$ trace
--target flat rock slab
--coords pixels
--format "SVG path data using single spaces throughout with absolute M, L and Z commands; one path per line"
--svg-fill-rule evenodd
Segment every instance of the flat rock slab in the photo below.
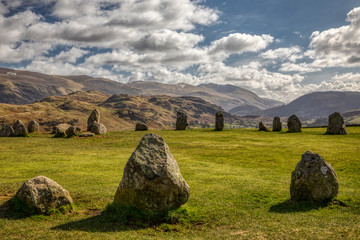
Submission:
M 92 137 L 96 135 L 93 133 L 83 133 L 78 136 L 80 137 Z

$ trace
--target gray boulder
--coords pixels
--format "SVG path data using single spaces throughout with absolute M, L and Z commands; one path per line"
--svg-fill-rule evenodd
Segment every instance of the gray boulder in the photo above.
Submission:
M 33 120 L 29 122 L 28 127 L 28 132 L 30 133 L 39 132 L 40 127 L 39 123 L 34 120 Z
M 0 137 L 10 137 L 14 135 L 14 130 L 12 126 L 10 125 L 3 125 L 0 131 Z
M 259 131 L 264 131 L 269 132 L 270 130 L 265 123 L 261 122 L 259 124 Z
M 65 137 L 67 136 L 66 133 L 66 129 L 60 126 L 56 126 L 54 130 L 55 135 L 52 137 L 57 138 Z
M 187 119 L 187 115 L 183 112 L 179 111 L 178 113 L 177 111 L 176 129 L 177 130 L 186 130 L 186 128 L 188 125 Z
M 282 125 L 281 121 L 279 117 L 274 117 L 273 122 L 273 130 L 274 132 L 278 132 L 282 130 Z
M 26 181 L 22 186 L 17 192 L 15 196 L 16 198 L 24 203 L 29 207 L 33 209 L 39 213 L 46 213 L 50 210 L 59 208 L 63 206 L 71 204 L 73 202 L 68 191 L 54 181 L 46 177 L 42 176 L 39 176 L 32 179 Z
M 219 112 L 216 113 L 215 118 L 215 131 L 222 131 L 224 127 L 224 117 L 223 113 L 219 111 Z
M 324 160 L 321 156 L 310 151 L 306 151 L 302 156 L 302 158 L 292 173 L 290 190 L 291 198 L 292 200 L 301 201 L 313 201 L 320 202 L 332 199 L 332 198 L 337 196 L 338 192 L 338 187 L 337 177 L 335 172 L 332 166 Z
M 190 188 L 182 176 L 177 163 L 170 151 L 168 146 L 162 137 L 153 133 L 149 133 L 144 135 L 136 149 L 128 160 L 124 170 L 123 176 L 114 198 L 114 203 L 124 206 L 128 206 L 155 211 L 160 211 L 167 210 L 179 207 L 188 201 L 190 194 Z
M 92 125 L 91 132 L 97 135 L 105 135 L 107 132 L 107 128 L 105 127 L 106 126 L 100 123 L 95 123 Z
M 16 120 L 18 121 L 14 122 L 13 126 L 14 132 L 13 136 L 20 137 L 24 137 L 28 135 L 28 134 L 27 130 L 25 126 L 21 120 Z
M 337 135 L 347 135 L 348 133 L 346 129 L 346 127 L 343 116 L 338 112 L 334 112 L 336 113 L 331 114 L 328 119 L 328 126 L 326 134 Z
M 139 122 L 138 122 L 135 127 L 135 131 L 147 131 L 148 130 L 148 126 L 146 124 Z
M 91 131 L 92 127 L 94 123 L 100 123 L 100 112 L 96 109 L 94 109 L 91 113 L 88 119 L 87 124 L 87 131 Z
M 287 126 L 288 124 L 288 132 L 292 133 L 301 132 L 301 123 L 297 116 L 295 115 L 293 115 L 288 118 Z
M 66 130 L 65 134 L 66 132 L 67 137 L 78 136 L 81 132 L 81 128 L 79 127 L 71 126 Z

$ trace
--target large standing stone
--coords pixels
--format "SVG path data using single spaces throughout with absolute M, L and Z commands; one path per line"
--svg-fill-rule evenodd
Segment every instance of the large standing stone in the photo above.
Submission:
M 186 130 L 187 125 L 188 127 L 187 119 L 187 115 L 183 112 L 179 111 L 178 113 L 177 111 L 176 129 L 177 130 Z
M 73 202 L 68 191 L 54 181 L 46 177 L 42 176 L 39 176 L 32 179 L 26 181 L 22 186 L 16 193 L 15 197 L 39 213 L 45 213 L 52 209 L 57 209 L 65 205 L 69 205 Z
M 291 184 L 290 189 L 291 199 L 299 201 L 304 200 L 309 200 L 319 202 L 325 201 L 337 196 L 338 192 L 338 186 L 337 177 L 335 172 L 332 166 L 324 160 L 321 156 L 310 151 L 306 151 L 302 156 L 302 158 L 292 173 Z
M 95 123 L 92 125 L 91 132 L 97 135 L 105 135 L 107 133 L 107 129 L 104 124 L 99 123 Z
M 148 130 L 148 126 L 144 123 L 138 122 L 135 127 L 135 131 L 144 131 Z
M 277 132 L 282 130 L 282 125 L 281 121 L 279 117 L 274 117 L 273 122 L 273 131 Z
M 66 132 L 67 137 L 78 136 L 81 132 L 81 128 L 79 127 L 71 126 L 66 130 L 65 134 Z
M 259 131 L 264 131 L 269 132 L 270 130 L 266 125 L 265 123 L 261 122 L 259 124 Z
M 339 135 L 346 135 L 348 134 L 346 128 L 346 127 L 343 116 L 338 112 L 335 112 L 329 116 L 328 122 L 328 126 L 326 134 Z
M 178 165 L 163 138 L 153 133 L 144 135 L 136 149 L 128 160 L 124 170 L 123 176 L 114 198 L 114 203 L 125 206 L 128 206 L 155 211 L 161 211 L 179 207 L 187 202 L 190 194 L 190 188 L 182 176 Z
M 216 113 L 215 118 L 215 131 L 222 131 L 224 127 L 224 116 L 222 112 L 220 111 Z
M 288 128 L 288 132 L 294 133 L 297 132 L 301 132 L 301 123 L 297 116 L 295 115 L 293 115 L 288 118 L 288 124 L 287 122 Z
M 96 123 L 100 123 L 100 112 L 96 109 L 94 109 L 91 113 L 88 119 L 87 124 L 87 131 L 91 131 L 92 127 L 93 124 Z
M 21 120 L 17 120 L 13 125 L 14 132 L 13 136 L 20 137 L 24 137 L 28 135 L 28 134 L 27 130 L 25 126 Z
M 12 126 L 10 125 L 3 125 L 0 131 L 0 137 L 10 137 L 14 135 L 14 130 Z
M 28 132 L 30 133 L 39 132 L 40 127 L 38 122 L 37 122 L 34 120 L 33 120 L 29 122 L 28 127 Z

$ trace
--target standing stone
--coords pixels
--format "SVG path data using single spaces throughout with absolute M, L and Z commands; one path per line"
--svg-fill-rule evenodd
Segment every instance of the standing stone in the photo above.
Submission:
M 28 127 L 28 132 L 30 133 L 39 132 L 40 126 L 39 128 L 39 123 L 34 120 L 33 120 L 29 122 Z
M 148 130 L 148 126 L 146 124 L 139 122 L 136 124 L 135 131 L 144 131 Z
M 337 135 L 347 135 L 348 133 L 346 129 L 346 127 L 343 116 L 338 112 L 335 112 L 329 116 L 328 122 L 328 126 L 326 134 Z
M 97 135 L 105 135 L 107 132 L 107 128 L 105 127 L 106 126 L 100 123 L 95 123 L 92 125 L 91 132 Z
M 78 136 L 80 134 L 81 130 L 81 128 L 79 127 L 71 126 L 66 130 L 65 134 L 66 132 L 67 137 Z
M 87 124 L 87 131 L 91 131 L 92 127 L 93 124 L 96 123 L 100 123 L 100 112 L 96 109 L 94 109 L 91 113 L 88 119 Z
M 17 120 L 13 125 L 14 132 L 13 136 L 20 137 L 24 137 L 28 135 L 28 134 L 27 130 L 25 126 L 21 120 Z
M 183 112 L 179 111 L 178 113 L 177 111 L 176 129 L 177 130 L 186 130 L 187 125 L 188 127 L 187 119 L 187 115 Z
M 338 192 L 338 186 L 337 177 L 335 172 L 332 166 L 324 160 L 321 156 L 310 151 L 306 151 L 302 156 L 302 158 L 292 173 L 291 184 L 290 189 L 291 199 L 298 201 L 308 200 L 313 201 L 320 202 L 325 201 L 337 196 Z
M 54 130 L 55 134 L 53 137 L 56 138 L 66 137 L 66 129 L 65 129 L 62 127 L 58 125 L 59 126 L 56 126 Z
M 295 115 L 293 115 L 288 118 L 288 124 L 287 122 L 288 128 L 288 132 L 292 133 L 301 132 L 301 123 L 297 116 Z
M 14 130 L 12 126 L 10 125 L 3 125 L 0 131 L 0 137 L 10 137 L 14 135 Z
M 68 191 L 54 181 L 46 177 L 42 176 L 39 176 L 32 179 L 26 181 L 22 186 L 17 192 L 15 196 L 16 198 L 24 203 L 29 207 L 39 213 L 47 213 L 48 210 L 57 209 L 63 206 L 71 204 L 73 202 Z
M 266 125 L 265 123 L 261 122 L 259 124 L 259 131 L 264 131 L 269 132 L 270 130 Z
M 224 116 L 222 112 L 220 111 L 216 113 L 215 118 L 215 131 L 222 131 L 224 127 Z
M 144 135 L 136 149 L 128 160 L 124 170 L 123 176 L 114 198 L 114 203 L 124 206 L 127 206 L 154 211 L 160 211 L 167 210 L 179 207 L 188 201 L 190 194 L 190 188 L 182 176 L 177 163 L 170 151 L 168 146 L 162 137 L 153 133 L 149 133 Z
M 282 124 L 279 117 L 274 117 L 273 122 L 273 130 L 274 132 L 278 132 L 282 130 Z

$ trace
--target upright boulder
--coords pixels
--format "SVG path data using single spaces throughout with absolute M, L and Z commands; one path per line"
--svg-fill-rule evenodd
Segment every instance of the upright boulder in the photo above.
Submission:
M 269 132 L 270 130 L 265 123 L 261 122 L 259 124 L 259 131 L 264 131 Z
M 176 129 L 177 130 L 186 130 L 186 128 L 188 125 L 187 119 L 187 115 L 184 112 L 180 111 L 178 112 L 177 112 Z
M 28 127 L 28 132 L 30 133 L 39 132 L 40 127 L 39 123 L 34 120 L 33 120 L 29 122 Z
M 148 130 L 148 126 L 144 123 L 140 122 L 138 122 L 135 127 L 135 131 L 147 131 Z
M 337 177 L 335 172 L 332 166 L 324 160 L 321 156 L 310 151 L 306 151 L 302 156 L 302 158 L 292 173 L 290 190 L 291 198 L 292 200 L 301 201 L 311 201 L 320 202 L 325 201 L 337 196 L 338 192 L 338 187 Z
M 91 131 L 92 127 L 93 124 L 96 123 L 100 123 L 100 112 L 96 109 L 94 109 L 91 113 L 88 119 L 87 124 L 87 131 Z
M 50 210 L 59 208 L 63 206 L 71 204 L 73 202 L 68 191 L 54 181 L 46 177 L 42 176 L 38 176 L 29 180 L 27 180 L 17 192 L 15 196 L 19 200 L 35 211 L 42 214 L 46 213 Z
M 215 131 L 222 131 L 224 127 L 224 116 L 222 112 L 220 111 L 216 113 L 215 118 Z
M 14 134 L 14 130 L 12 126 L 10 125 L 3 125 L 0 131 L 0 137 L 12 137 Z
M 28 134 L 27 130 L 25 126 L 21 120 L 16 120 L 18 121 L 14 122 L 13 126 L 14 132 L 13 136 L 20 137 L 24 137 L 28 135 Z
M 346 129 L 346 127 L 343 116 L 338 112 L 334 112 L 336 113 L 331 114 L 328 119 L 328 126 L 326 134 L 337 135 L 347 135 L 348 133 Z
M 93 123 L 91 130 L 91 132 L 97 135 L 105 135 L 107 133 L 107 129 L 104 124 L 98 123 Z
M 65 134 L 66 132 L 67 137 L 69 137 L 78 136 L 81 132 L 81 128 L 79 127 L 71 126 L 66 130 Z
M 273 130 L 274 132 L 278 132 L 282 130 L 282 125 L 281 121 L 279 117 L 274 117 L 273 122 Z
M 114 198 L 114 203 L 124 206 L 129 206 L 154 211 L 160 211 L 167 210 L 179 207 L 187 202 L 190 195 L 190 188 L 182 176 L 177 163 L 170 151 L 168 146 L 162 137 L 153 133 L 149 133 L 144 135 L 136 149 L 128 160 L 124 170 L 123 176 Z
M 288 118 L 287 126 L 288 124 L 288 132 L 292 133 L 301 132 L 301 123 L 299 119 L 296 115 L 293 115 Z

